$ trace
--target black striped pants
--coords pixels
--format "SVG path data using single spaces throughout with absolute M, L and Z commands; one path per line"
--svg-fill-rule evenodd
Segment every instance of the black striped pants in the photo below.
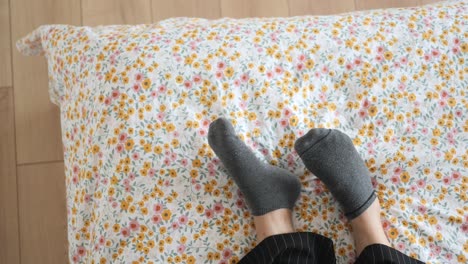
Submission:
M 239 261 L 240 264 L 281 263 L 313 264 L 316 263 L 335 263 L 336 261 L 333 247 L 333 243 L 329 238 L 310 232 L 298 232 L 276 235 L 268 237 L 261 242 L 251 251 Z M 358 257 L 355 263 L 395 263 L 416 264 L 423 263 L 408 256 L 390 247 L 380 244 L 375 244 L 366 247 Z

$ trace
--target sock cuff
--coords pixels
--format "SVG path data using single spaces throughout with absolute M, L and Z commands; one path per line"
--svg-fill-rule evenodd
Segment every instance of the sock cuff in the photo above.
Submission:
M 371 194 L 367 199 L 361 206 L 354 210 L 350 212 L 346 212 L 345 215 L 348 219 L 349 221 L 355 218 L 363 213 L 375 200 L 376 199 L 375 190 L 373 190 Z

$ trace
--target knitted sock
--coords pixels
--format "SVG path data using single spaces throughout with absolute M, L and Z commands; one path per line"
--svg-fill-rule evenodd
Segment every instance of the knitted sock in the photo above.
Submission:
M 236 135 L 234 129 L 229 121 L 224 118 L 219 118 L 210 124 L 208 135 L 208 140 L 209 144 L 226 168 L 229 176 L 233 178 L 235 182 L 243 194 L 250 209 L 255 216 L 262 215 L 274 210 L 282 208 L 287 208 L 292 209 L 300 193 L 301 187 L 300 182 L 296 176 L 285 170 L 260 161 L 248 147 Z
M 376 197 L 370 178 L 368 169 L 356 150 L 351 139 L 345 134 L 336 129 L 315 128 L 310 130 L 307 134 L 297 140 L 295 144 L 295 148 L 307 168 L 323 182 L 343 207 L 346 217 L 350 220 L 358 216 L 368 208 L 372 204 Z

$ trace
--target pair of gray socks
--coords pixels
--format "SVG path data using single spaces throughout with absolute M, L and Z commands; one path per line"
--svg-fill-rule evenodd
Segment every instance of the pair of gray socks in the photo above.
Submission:
M 370 179 L 369 172 L 363 161 L 357 152 L 351 140 L 346 134 L 334 129 L 314 128 L 296 141 L 295 148 L 307 168 L 323 182 L 342 206 L 348 219 L 351 220 L 358 216 L 368 208 L 376 198 Z M 207 141 L 227 170 L 229 176 L 233 178 L 243 194 L 248 205 L 254 215 L 259 216 L 280 208 L 287 208 L 292 209 L 300 193 L 301 183 L 297 177 L 284 169 L 270 165 L 258 159 L 250 149 L 237 137 L 234 129 L 229 121 L 224 118 L 219 118 L 210 124 Z

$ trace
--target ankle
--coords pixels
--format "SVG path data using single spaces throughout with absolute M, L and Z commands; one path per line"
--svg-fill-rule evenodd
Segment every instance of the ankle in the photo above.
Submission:
M 294 229 L 292 219 L 292 213 L 290 209 L 282 208 L 283 209 L 278 209 L 270 212 L 266 214 L 259 216 L 254 216 L 255 228 L 256 228 L 257 238 L 258 244 L 267 237 L 279 234 L 290 233 L 294 232 Z
M 365 247 L 374 244 L 381 244 L 385 245 L 390 246 L 390 244 L 383 229 L 380 217 L 380 205 L 378 199 L 376 199 L 369 208 L 360 215 L 352 220 L 350 223 L 352 227 L 353 231 L 353 237 L 354 237 L 357 254 L 359 255 Z

